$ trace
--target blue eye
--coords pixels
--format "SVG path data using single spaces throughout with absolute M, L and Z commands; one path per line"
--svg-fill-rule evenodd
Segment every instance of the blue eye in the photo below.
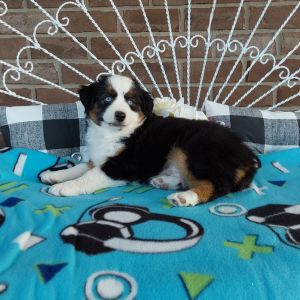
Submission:
M 130 106 L 133 104 L 133 101 L 129 100 L 128 103 Z
M 112 101 L 112 98 L 111 97 L 107 97 L 103 100 L 106 102 L 107 102 L 107 103 Z

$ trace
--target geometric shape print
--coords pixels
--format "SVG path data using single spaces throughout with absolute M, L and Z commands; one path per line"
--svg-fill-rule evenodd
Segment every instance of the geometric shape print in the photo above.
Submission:
M 198 297 L 196 296 L 194 299 L 196 299 Z M 191 294 L 190 297 L 192 298 Z M 233 251 L 235 251 L 234 249 Z M 211 288 L 210 286 L 209 288 Z M 255 255 L 256 255 L 256 254 L 255 253 Z M 258 255 L 259 255 L 259 254 L 258 253 Z M 50 267 L 50 269 L 51 269 L 51 268 Z M 51 271 L 50 272 L 51 274 Z M 199 273 L 199 275 L 200 275 L 200 274 Z M 53 278 L 53 277 L 52 276 L 52 278 Z M 47 282 L 48 282 L 48 281 L 47 280 Z
M 39 264 L 35 264 L 34 267 L 38 275 L 39 280 L 44 284 L 47 283 L 63 269 L 67 264 L 67 262 L 60 262 L 62 263 L 51 264 L 47 264 L 43 263 Z
M 63 215 L 64 214 L 60 211 L 70 209 L 72 208 L 70 206 L 62 207 L 55 207 L 54 205 L 50 204 L 46 204 L 42 206 L 46 207 L 45 208 L 41 210 L 34 210 L 35 215 L 36 214 L 45 213 L 49 211 L 56 217 Z
M 166 209 L 170 209 L 174 207 L 174 206 L 170 204 L 168 200 L 165 198 L 163 198 L 159 200 L 161 202 L 165 204 L 165 205 L 162 206 L 162 208 Z
M 17 237 L 12 243 L 18 243 L 20 247 L 20 249 L 24 251 L 29 249 L 46 240 L 46 239 L 40 236 L 31 234 L 31 232 L 27 231 Z
M 17 161 L 14 167 L 13 172 L 15 174 L 19 176 L 21 176 L 25 165 L 25 163 L 27 159 L 27 154 L 21 153 L 20 153 Z
M 127 193 L 134 191 L 139 194 L 154 189 L 154 187 L 150 186 L 136 185 L 135 186 L 131 186 L 127 188 L 124 190 L 122 190 L 122 192 Z
M 237 204 L 229 203 L 220 203 L 210 207 L 209 210 L 212 214 L 217 215 L 223 217 L 236 217 L 241 216 L 247 213 L 247 210 L 242 206 Z
M 144 193 L 153 189 L 155 189 L 155 188 L 151 186 L 137 185 L 133 185 L 135 186 L 130 186 L 128 187 L 124 190 L 121 191 L 125 193 L 133 192 L 139 194 Z M 111 190 L 111 188 L 103 188 L 99 190 L 97 190 L 93 193 L 94 195 L 105 192 L 109 190 Z
M 28 188 L 28 185 L 24 184 L 18 185 L 20 183 L 16 182 L 11 182 L 3 184 L 0 185 L 0 189 L 1 193 L 8 194 L 12 193 L 18 190 Z
M 268 181 L 269 183 L 273 185 L 281 188 L 284 187 L 287 182 L 288 181 L 284 181 L 280 180 L 282 181 Z
M 251 182 L 248 188 L 245 189 L 240 192 L 245 192 L 250 190 L 254 190 L 258 195 L 263 195 L 266 193 L 262 192 L 262 190 L 267 189 L 268 189 L 268 187 L 262 186 L 263 187 L 258 187 L 252 182 Z
M 269 204 L 264 206 L 259 207 L 249 210 L 246 216 L 247 219 L 252 222 L 263 225 L 270 229 L 279 239 L 283 243 L 286 245 L 300 250 L 300 205 L 291 205 L 273 204 Z
M 8 288 L 8 285 L 5 283 L 0 283 L 0 295 L 4 294 Z
M 271 162 L 272 165 L 279 170 L 284 173 L 290 173 L 290 171 L 283 167 L 278 161 L 273 161 L 275 162 Z
M 237 249 L 239 250 L 238 257 L 240 258 L 249 260 L 253 258 L 254 253 L 273 253 L 274 249 L 274 247 L 273 246 L 261 245 L 257 245 L 256 240 L 257 242 L 258 236 L 259 235 L 246 235 L 242 243 L 238 242 L 229 241 L 225 241 L 223 244 L 224 246 Z
M 253 189 L 258 195 L 263 195 L 266 193 L 262 192 L 263 189 L 267 189 L 269 188 L 264 186 L 262 187 L 257 187 L 252 181 L 247 189 L 242 190 L 242 192 L 248 191 Z M 272 164 L 272 165 L 279 170 L 284 173 L 290 173 L 290 171 L 285 168 L 277 161 L 274 161 L 270 163 Z M 269 181 L 267 182 L 275 186 L 283 188 L 287 181 L 281 180 L 277 181 Z
M 13 149 L 10 147 L 3 147 L 5 148 L 0 148 L 0 154 L 3 154 Z
M 110 204 L 92 209 L 89 213 L 93 221 L 85 222 L 79 222 L 83 216 L 89 209 L 89 208 L 84 211 L 77 223 L 66 227 L 61 231 L 60 236 L 64 243 L 73 245 L 75 249 L 88 255 L 95 255 L 109 252 L 117 250 L 127 252 L 144 254 L 166 253 L 180 251 L 193 247 L 199 242 L 203 235 L 204 231 L 201 225 L 193 220 L 184 218 L 167 215 L 152 213 L 146 207 L 117 204 Z M 138 224 L 144 223 L 150 221 L 161 221 L 177 225 L 186 231 L 186 236 L 182 238 L 176 239 L 159 240 L 153 239 L 141 239 L 134 237 L 134 232 L 131 226 Z
M 290 206 L 288 205 L 271 204 L 251 209 L 247 214 L 246 217 L 249 221 L 266 226 L 268 228 L 278 237 L 280 241 L 288 246 L 298 249 L 300 249 L 300 229 L 300 205 Z M 274 167 L 283 173 L 290 173 L 290 171 L 285 168 L 278 161 L 274 161 L 270 163 Z M 267 182 L 273 185 L 282 188 L 286 185 L 287 181 L 283 180 L 275 180 Z M 275 228 L 281 228 L 285 229 L 285 241 L 282 235 L 282 230 L 276 231 Z
M 85 284 L 85 296 L 87 300 L 94 300 L 96 299 L 93 294 L 94 290 L 102 300 L 103 299 L 111 300 L 119 298 L 121 295 L 124 300 L 123 290 L 124 292 L 124 283 L 126 283 L 128 287 L 128 295 L 126 295 L 126 299 L 130 300 L 131 299 L 135 299 L 138 291 L 138 287 L 135 279 L 126 273 L 117 272 L 117 271 L 104 270 L 95 273 L 90 276 L 87 280 Z M 99 279 L 99 282 L 94 289 L 94 285 Z
M 291 206 L 287 205 L 271 205 L 273 204 L 250 210 L 246 217 L 249 221 L 264 225 L 276 234 L 280 241 L 289 246 L 300 250 L 300 233 L 300 205 Z M 239 250 L 238 258 L 251 259 L 255 252 L 260 253 L 273 253 L 274 247 L 272 246 L 261 246 L 256 245 L 257 235 L 249 235 L 244 238 L 243 243 L 228 241 L 223 242 L 224 246 L 234 248 Z M 270 163 L 277 169 L 284 173 L 290 173 L 290 171 L 283 167 L 278 161 Z M 275 181 L 268 181 L 268 183 L 281 188 L 284 187 L 287 181 L 281 180 Z M 287 242 L 271 227 L 284 228 L 286 232 L 285 235 Z
M 11 197 L 7 199 L 1 203 L 0 204 L 1 206 L 6 207 L 13 207 L 17 206 L 20 202 L 26 201 L 26 200 L 19 198 L 15 197 Z
M 197 274 L 184 272 L 180 272 L 179 274 L 181 278 L 189 296 L 192 300 L 196 299 L 201 292 L 215 279 L 215 277 L 210 275 Z

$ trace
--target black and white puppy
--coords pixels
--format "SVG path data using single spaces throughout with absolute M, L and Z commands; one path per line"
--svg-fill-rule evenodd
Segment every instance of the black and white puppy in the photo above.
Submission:
M 80 164 L 73 168 L 54 172 L 47 171 L 40 175 L 43 183 L 54 184 L 48 192 L 57 196 L 74 196 L 91 193 L 101 188 L 121 186 L 133 183 L 151 184 L 155 187 L 170 190 L 183 190 L 168 196 L 169 203 L 179 206 L 192 206 L 210 201 L 227 194 L 231 191 L 236 191 L 246 188 L 251 182 L 260 164 L 258 157 L 243 143 L 240 137 L 227 128 L 213 122 L 190 120 L 170 117 L 164 118 L 153 115 L 153 98 L 135 81 L 121 75 L 115 75 L 108 77 L 103 77 L 99 81 L 83 87 L 78 91 L 88 117 L 88 126 L 86 140 L 90 163 Z

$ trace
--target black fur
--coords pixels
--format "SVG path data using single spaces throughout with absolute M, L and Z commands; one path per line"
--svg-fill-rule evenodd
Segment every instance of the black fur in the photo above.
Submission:
M 170 117 L 168 118 L 155 116 L 147 118 L 143 125 L 137 129 L 133 135 L 123 140 L 124 145 L 126 146 L 125 150 L 115 157 L 110 158 L 104 165 L 102 169 L 108 176 L 114 179 L 121 179 L 130 181 L 137 181 L 143 183 L 148 183 L 150 178 L 159 174 L 162 170 L 167 160 L 167 156 L 173 147 L 179 148 L 186 154 L 188 167 L 192 174 L 198 179 L 208 180 L 212 182 L 215 188 L 215 192 L 211 200 L 227 194 L 231 191 L 237 191 L 246 188 L 251 182 L 256 172 L 256 168 L 260 166 L 260 162 L 257 156 L 243 143 L 241 138 L 229 129 L 213 122 L 190 120 Z M 248 165 L 249 170 L 244 178 L 237 184 L 234 183 L 237 169 Z
M 141 110 L 146 117 L 145 121 L 136 129 L 132 135 L 121 140 L 125 147 L 118 155 L 111 157 L 100 168 L 113 180 L 123 180 L 131 182 L 149 183 L 150 179 L 158 175 L 164 168 L 171 150 L 175 148 L 183 152 L 187 158 L 186 164 L 189 171 L 195 179 L 210 181 L 214 188 L 214 192 L 209 201 L 227 194 L 231 191 L 236 191 L 246 188 L 251 182 L 257 170 L 261 165 L 257 156 L 245 145 L 240 137 L 228 128 L 212 122 L 191 120 L 170 117 L 164 118 L 153 115 L 153 98 L 141 88 L 137 81 L 134 81 L 135 100 L 136 110 Z M 101 97 L 105 97 L 106 78 L 87 87 L 83 87 L 79 92 L 81 100 L 88 113 L 94 106 L 98 107 L 99 119 L 101 119 L 101 114 L 105 109 L 101 101 Z M 245 170 L 245 175 L 237 183 L 237 170 Z
M 82 85 L 78 92 L 80 96 L 80 99 L 82 103 L 85 108 L 85 113 L 88 115 L 89 112 L 94 106 L 97 101 L 97 96 L 102 94 L 105 90 L 107 84 L 107 80 L 108 76 L 102 76 L 100 80 L 93 83 L 88 86 L 86 86 Z
M 141 100 L 141 107 L 142 111 L 145 115 L 146 116 L 153 116 L 153 108 L 154 106 L 153 99 L 149 93 L 143 89 L 141 87 L 137 80 L 133 79 L 133 81 L 135 85 L 135 90 L 136 94 Z

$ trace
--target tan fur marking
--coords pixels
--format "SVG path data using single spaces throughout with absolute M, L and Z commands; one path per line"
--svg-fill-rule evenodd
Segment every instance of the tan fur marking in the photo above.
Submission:
M 138 107 L 138 111 L 137 111 L 139 118 L 139 123 L 140 123 L 144 120 L 146 116 L 145 115 L 142 111 L 141 107 Z
M 249 169 L 249 167 L 243 167 L 241 168 L 236 170 L 235 180 L 235 184 L 238 184 L 246 175 Z
M 210 181 L 206 180 L 199 180 L 198 183 L 197 187 L 190 190 L 196 193 L 199 199 L 198 203 L 205 203 L 210 199 L 214 192 L 214 187 L 212 183 Z
M 89 111 L 89 116 L 92 121 L 96 124 L 97 124 L 97 110 L 95 106 L 92 108 L 93 109 Z
M 144 113 L 140 110 L 138 112 L 140 123 L 145 119 L 145 117 Z
M 167 161 L 168 159 L 167 165 L 169 161 L 170 162 L 176 165 L 176 166 L 183 178 L 186 178 L 188 174 L 186 163 L 186 156 L 181 150 L 177 148 L 173 148 L 169 153 L 168 156 Z
M 95 167 L 93 162 L 89 161 L 87 164 L 87 166 L 91 169 Z
M 115 155 L 113 156 L 117 156 L 127 148 L 124 146 L 122 147 L 116 151 Z
M 129 99 L 133 97 L 134 95 L 134 90 L 129 90 L 124 96 L 125 99 Z
M 109 93 L 114 96 L 118 94 L 117 93 L 114 88 L 110 85 L 108 85 L 107 88 L 108 93 Z
M 198 180 L 190 171 L 187 166 L 187 158 L 185 153 L 181 150 L 177 148 L 173 148 L 168 156 L 168 161 L 174 163 L 178 169 L 181 176 L 191 190 L 192 191 L 196 193 L 199 199 L 199 203 L 204 203 L 208 201 L 210 199 L 214 192 L 214 187 L 212 183 L 210 181 L 206 180 Z
M 126 100 L 132 98 L 135 94 L 135 93 L 134 89 L 130 89 L 124 96 L 124 97 Z M 137 112 L 139 116 L 139 121 L 140 121 L 139 123 L 143 121 L 145 118 L 145 116 L 141 109 L 141 107 L 139 107 Z
M 181 150 L 177 148 L 173 148 L 170 152 L 168 159 L 168 161 L 171 161 L 171 163 L 175 164 L 181 176 L 187 184 L 189 188 L 192 188 L 197 186 L 197 181 L 198 181 L 194 176 L 188 169 L 187 164 L 187 158 L 185 153 Z

